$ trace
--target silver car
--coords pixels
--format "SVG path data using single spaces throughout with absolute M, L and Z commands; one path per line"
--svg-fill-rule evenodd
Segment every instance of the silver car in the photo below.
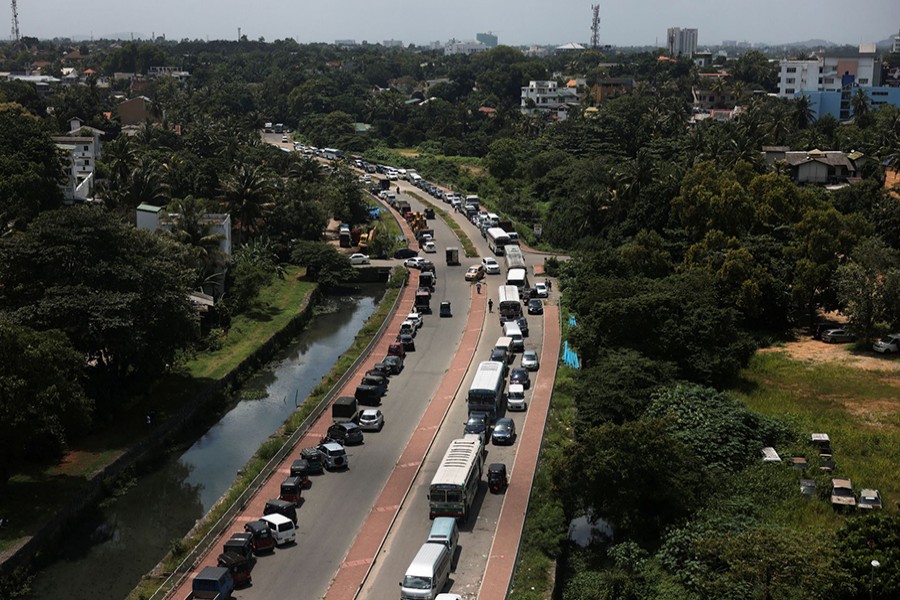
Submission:
M 900 334 L 892 334 L 885 336 L 873 344 L 873 350 L 877 352 L 886 354 L 889 353 L 896 353 L 900 352 Z
M 525 350 L 523 354 L 521 363 L 522 367 L 530 371 L 535 371 L 539 369 L 539 358 L 536 350 Z
M 840 328 L 838 329 L 832 329 L 825 331 L 822 335 L 822 341 L 829 343 L 836 343 L 853 342 L 857 336 L 847 329 Z
M 359 418 L 359 428 L 365 431 L 380 431 L 384 425 L 384 417 L 382 412 L 377 409 L 367 409 L 362 412 Z

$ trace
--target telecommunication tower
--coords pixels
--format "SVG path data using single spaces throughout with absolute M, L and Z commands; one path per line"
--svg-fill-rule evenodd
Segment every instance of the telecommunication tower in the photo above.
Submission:
M 11 28 L 11 38 L 14 43 L 17 44 L 20 42 L 20 33 L 18 20 L 17 7 L 17 0 L 11 0 L 12 25 Z
M 591 48 L 595 50 L 599 48 L 599 38 L 600 18 L 599 14 L 600 8 L 600 4 L 590 6 L 592 10 L 591 41 Z

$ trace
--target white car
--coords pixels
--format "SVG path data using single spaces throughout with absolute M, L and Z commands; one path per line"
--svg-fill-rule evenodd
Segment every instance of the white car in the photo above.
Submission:
M 436 253 L 436 246 L 434 242 L 432 241 L 427 241 L 424 245 L 422 250 L 426 253 Z
M 365 431 L 380 431 L 384 425 L 384 417 L 382 412 L 377 409 L 365 409 L 360 415 L 358 424 L 359 428 Z
M 287 135 L 283 135 L 281 139 L 281 142 L 284 143 L 288 143 L 289 141 L 289 139 Z
M 548 290 L 546 284 L 542 282 L 537 282 L 534 287 L 535 293 L 538 298 L 548 298 Z
M 351 265 L 361 265 L 370 264 L 370 260 L 368 256 L 364 254 L 359 253 L 355 253 L 350 256 Z
M 529 349 L 524 351 L 521 362 L 522 367 L 530 371 L 535 371 L 539 369 L 539 358 L 536 350 Z
M 482 264 L 487 274 L 500 274 L 500 265 L 494 258 L 490 257 L 486 257 L 482 259 Z
M 886 354 L 889 353 L 896 353 L 900 352 L 900 334 L 891 334 L 882 338 L 873 344 L 873 350 L 877 352 Z
M 417 257 L 412 257 L 408 259 L 404 262 L 404 266 L 414 269 L 421 269 L 422 264 L 425 259 L 421 257 L 415 256 Z
M 423 325 L 424 322 L 422 316 L 417 312 L 410 312 L 408 315 L 406 320 L 411 322 L 414 324 L 416 329 L 420 329 Z

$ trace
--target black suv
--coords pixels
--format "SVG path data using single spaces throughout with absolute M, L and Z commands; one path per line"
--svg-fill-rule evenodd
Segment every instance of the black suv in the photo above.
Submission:
M 343 423 L 336 423 L 330 426 L 326 434 L 326 440 L 337 442 L 343 445 L 351 445 L 363 443 L 363 432 L 358 425 L 352 422 L 347 422 Z
M 464 428 L 464 434 L 475 434 L 479 436 L 483 444 L 486 444 L 489 438 L 489 422 L 488 415 L 483 412 L 471 412 L 469 416 Z
M 301 449 L 301 458 L 307 460 L 309 472 L 312 474 L 322 473 L 324 470 L 324 466 L 321 459 L 318 448 L 314 446 Z

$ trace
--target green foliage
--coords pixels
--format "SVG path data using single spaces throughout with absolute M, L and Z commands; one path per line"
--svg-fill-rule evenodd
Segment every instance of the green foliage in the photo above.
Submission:
M 863 597 L 868 591 L 873 599 L 884 600 L 898 597 L 900 593 L 900 515 L 877 512 L 850 519 L 836 534 L 837 546 L 836 559 L 840 568 L 852 575 L 852 593 L 847 593 L 845 597 Z M 875 569 L 870 564 L 872 560 L 878 560 L 881 566 Z
M 849 260 L 837 268 L 835 275 L 835 285 L 839 302 L 854 328 L 867 340 L 873 336 L 879 323 L 885 324 L 892 330 L 900 325 L 900 252 L 890 248 L 877 238 L 867 238 L 854 248 Z
M 0 488 L 6 483 L 12 466 L 19 460 L 40 460 L 58 457 L 69 439 L 84 431 L 90 423 L 93 404 L 84 394 L 81 384 L 83 377 L 83 359 L 70 343 L 63 332 L 56 330 L 38 332 L 30 328 L 16 325 L 0 319 L 0 436 L 4 441 L 0 448 Z
M 702 468 L 713 470 L 736 470 L 758 459 L 759 451 L 763 446 L 774 445 L 786 438 L 785 433 L 771 423 L 745 408 L 742 404 L 724 393 L 698 385 L 678 384 L 663 389 L 655 394 L 645 416 L 664 422 L 669 432 L 687 446 L 699 457 Z
M 126 377 L 155 375 L 162 371 L 178 350 L 195 337 L 194 310 L 187 295 L 193 278 L 182 248 L 175 241 L 132 227 L 106 211 L 83 207 L 41 213 L 22 234 L 5 237 L 0 244 L 0 304 L 10 319 L 39 330 L 59 329 L 65 332 L 76 349 L 98 370 L 122 382 Z
M 340 253 L 334 246 L 324 242 L 301 241 L 296 244 L 292 253 L 292 259 L 295 263 L 307 268 L 307 277 L 326 287 L 335 287 L 350 281 L 353 277 L 353 270 L 348 257 Z

